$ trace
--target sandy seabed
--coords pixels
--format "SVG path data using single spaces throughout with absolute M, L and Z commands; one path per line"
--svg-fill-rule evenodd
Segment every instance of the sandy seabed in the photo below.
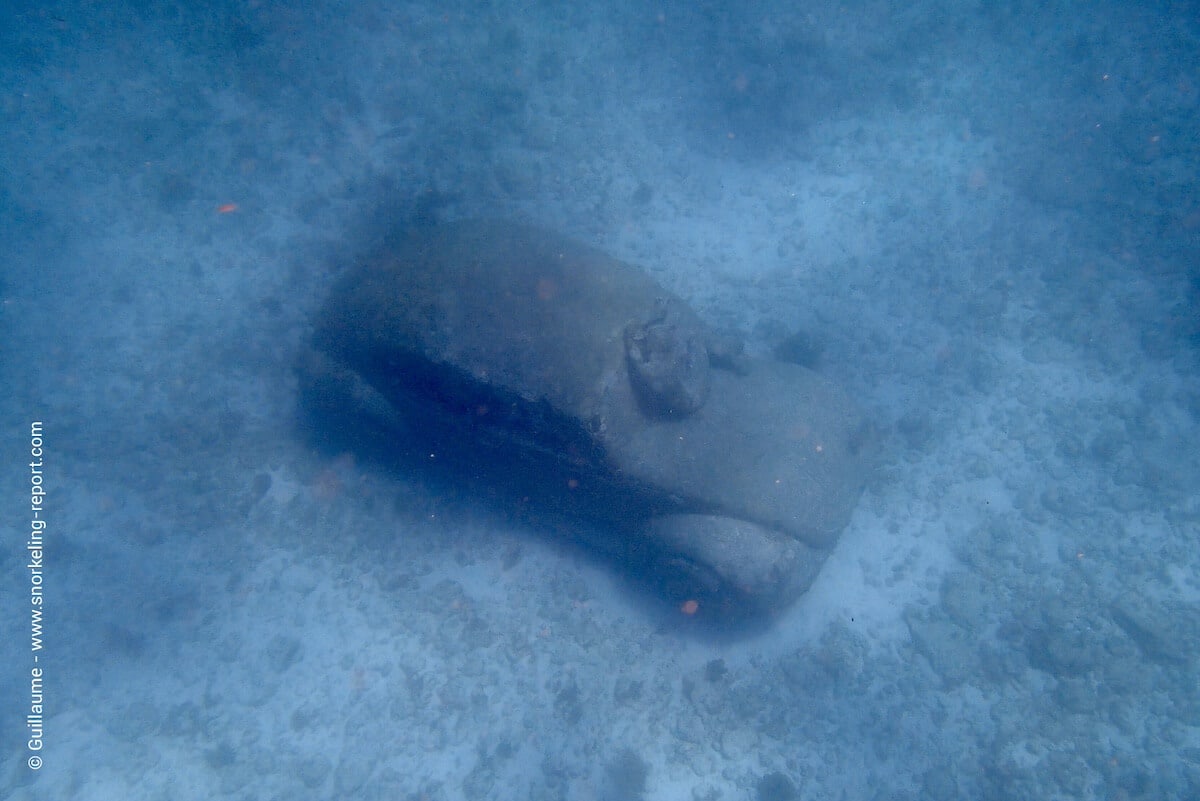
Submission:
M 204 12 L 158 9 L 139 16 L 91 7 L 30 10 L 6 27 L 0 197 L 7 258 L 0 291 L 7 438 L 4 486 L 26 488 L 29 423 L 43 422 L 46 485 L 44 766 L 31 772 L 24 737 L 29 691 L 25 491 L 5 490 L 4 728 L 0 793 L 12 799 L 356 798 L 361 799 L 1190 798 L 1200 793 L 1200 589 L 1195 292 L 1198 55 L 1195 21 L 1115 9 L 1081 18 L 1039 6 L 1043 24 L 931 3 L 902 14 L 855 7 L 770 12 L 490 7 L 326 3 L 305 10 L 255 3 Z M 646 269 L 760 354 L 796 330 L 821 343 L 821 371 L 851 389 L 882 434 L 880 461 L 857 512 L 812 592 L 765 632 L 711 631 L 561 539 L 520 525 L 496 505 L 315 448 L 297 426 L 293 364 L 332 277 L 413 211 L 449 216 L 498 215 L 554 227 Z

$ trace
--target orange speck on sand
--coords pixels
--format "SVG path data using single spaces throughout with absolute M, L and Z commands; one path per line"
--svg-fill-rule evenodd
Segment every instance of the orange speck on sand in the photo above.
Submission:
M 537 282 L 535 291 L 539 301 L 546 302 L 554 300 L 559 293 L 559 285 L 554 281 L 547 278 L 540 278 Z
M 328 503 L 333 501 L 343 492 L 343 482 L 337 471 L 331 468 L 325 468 L 316 475 L 309 486 L 310 491 L 315 499 L 321 502 Z
M 235 203 L 225 203 L 218 206 L 216 210 L 220 214 L 227 214 L 232 213 L 238 210 L 238 205 Z
M 812 428 L 806 424 L 801 422 L 789 427 L 786 433 L 787 437 L 792 440 L 801 440 L 806 439 L 812 436 L 813 432 Z
M 683 602 L 680 606 L 680 611 L 684 614 L 690 616 L 696 614 L 699 608 L 699 603 L 694 599 L 690 599 Z

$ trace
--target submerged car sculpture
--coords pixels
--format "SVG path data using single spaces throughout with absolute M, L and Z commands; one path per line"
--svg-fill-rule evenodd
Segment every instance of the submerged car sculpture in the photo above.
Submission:
M 299 369 L 303 405 L 325 424 L 396 451 L 422 454 L 491 494 L 581 525 L 562 527 L 654 584 L 688 611 L 758 615 L 779 610 L 809 587 L 852 513 L 864 478 L 863 420 L 845 394 L 811 370 L 789 363 L 748 358 L 710 328 L 682 301 L 637 268 L 542 229 L 495 221 L 465 221 L 417 229 L 340 277 L 317 319 L 315 334 Z

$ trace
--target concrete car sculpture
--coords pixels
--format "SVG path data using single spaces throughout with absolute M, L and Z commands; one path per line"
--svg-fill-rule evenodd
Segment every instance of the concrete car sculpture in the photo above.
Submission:
M 545 230 L 506 222 L 466 221 L 428 227 L 395 239 L 383 253 L 345 271 L 316 319 L 316 331 L 299 369 L 303 405 L 325 423 L 397 449 L 433 454 L 461 480 L 563 519 L 588 522 L 570 530 L 693 611 L 759 615 L 779 610 L 808 588 L 847 522 L 860 495 L 865 468 L 863 420 L 844 393 L 816 373 L 794 364 L 748 358 L 715 333 L 682 301 L 637 268 Z

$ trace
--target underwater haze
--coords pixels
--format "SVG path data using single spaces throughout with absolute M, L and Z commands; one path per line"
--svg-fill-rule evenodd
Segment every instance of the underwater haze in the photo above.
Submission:
M 1200 798 L 1200 6 L 1194 2 L 657 2 L 245 0 L 220 3 L 15 3 L 0 9 L 0 545 L 0 797 L 22 801 L 240 799 L 703 801 Z M 411 228 L 480 217 L 535 223 L 639 266 L 756 357 L 800 361 L 847 391 L 868 418 L 876 455 L 862 499 L 810 591 L 760 626 L 711 622 L 703 605 L 662 594 L 491 496 L 316 443 L 298 411 L 296 365 L 334 279 Z

